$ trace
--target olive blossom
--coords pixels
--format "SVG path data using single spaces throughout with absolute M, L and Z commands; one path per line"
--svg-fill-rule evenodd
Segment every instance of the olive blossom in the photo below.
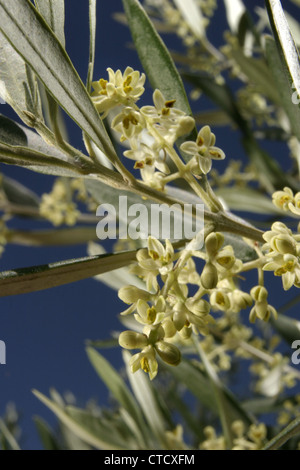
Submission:
M 170 100 L 166 100 L 160 90 L 156 89 L 153 94 L 153 100 L 154 106 L 144 106 L 140 110 L 148 123 L 148 129 L 150 134 L 156 139 L 160 136 L 161 144 L 165 141 L 172 145 L 179 136 L 190 133 L 195 124 L 194 119 L 188 116 L 182 111 L 174 107 L 176 100 L 174 99 Z
M 281 276 L 284 290 L 289 290 L 293 285 L 300 288 L 300 265 L 299 261 L 300 247 L 300 243 L 299 234 L 294 235 L 290 229 L 284 224 L 280 222 L 275 222 L 272 226 L 272 230 L 264 233 L 263 237 L 266 242 L 262 248 L 267 251 L 266 256 L 267 261 L 263 267 L 263 271 L 273 271 L 275 276 Z
M 108 73 L 108 80 L 102 79 L 92 82 L 94 90 L 91 96 L 95 106 L 99 113 L 103 113 L 104 118 L 110 110 L 119 105 L 129 106 L 135 103 L 144 92 L 145 74 L 140 74 L 140 72 L 134 70 L 130 67 L 127 67 L 122 75 L 121 69 L 115 72 L 110 68 L 107 69 Z
M 200 170 L 200 173 L 207 174 L 211 170 L 212 164 L 212 159 L 218 160 L 222 160 L 226 157 L 224 153 L 219 147 L 215 147 L 216 137 L 211 131 L 210 126 L 203 126 L 199 132 L 197 137 L 196 142 L 188 141 L 183 143 L 180 148 L 184 152 L 188 154 L 193 156 L 195 161 L 194 166 L 192 166 L 192 171 L 197 174 Z

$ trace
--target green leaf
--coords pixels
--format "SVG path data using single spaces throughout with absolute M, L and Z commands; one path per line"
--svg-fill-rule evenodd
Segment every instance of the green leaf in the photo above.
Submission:
M 9 0 L 0 0 L 0 29 L 16 50 L 33 69 L 48 91 L 58 103 L 106 155 L 118 168 L 119 161 L 107 133 L 86 89 L 66 52 L 50 28 L 29 0 L 20 0 L 16 3 Z
M 141 370 L 136 371 L 134 374 L 130 371 L 129 363 L 131 356 L 130 352 L 123 350 L 123 357 L 126 367 L 127 374 L 131 387 L 138 402 L 141 408 L 149 426 L 153 434 L 163 448 L 166 442 L 165 436 L 166 426 L 165 420 L 154 392 L 153 387 L 148 376 Z
M 8 443 L 10 447 L 10 450 L 21 450 L 18 443 L 13 435 L 8 428 L 5 422 L 0 418 L 0 432 L 1 432 Z
M 8 201 L 14 204 L 23 205 L 37 208 L 39 205 L 39 199 L 38 195 L 17 181 L 2 174 L 1 181 L 1 185 L 6 197 Z
M 217 411 L 217 405 L 215 396 L 213 392 L 212 384 L 204 372 L 203 372 L 190 361 L 183 359 L 179 365 L 175 367 L 169 367 L 168 371 L 194 395 L 199 401 L 205 407 L 212 411 L 215 415 Z M 238 401 L 226 387 L 221 384 L 222 392 L 225 398 L 227 408 L 232 420 L 242 420 L 248 427 L 253 421 L 252 416 L 245 411 Z
M 124 420 L 113 415 L 106 417 L 104 414 L 99 416 L 95 415 L 89 411 L 72 406 L 66 406 L 66 411 L 79 425 L 88 430 L 94 435 L 103 441 L 108 443 L 110 449 L 112 444 L 116 448 L 121 448 L 125 450 L 138 450 L 138 443 L 124 422 Z M 75 441 L 73 444 L 73 450 L 78 450 L 78 446 Z
M 74 165 L 73 161 L 66 157 L 58 159 L 54 157 L 43 154 L 27 147 L 5 145 L 0 142 L 0 162 L 24 167 L 37 172 L 61 176 L 69 176 L 78 177 L 82 172 Z
M 271 26 L 279 52 L 281 64 L 286 72 L 291 86 L 292 84 L 297 92 L 298 98 L 300 95 L 300 64 L 299 53 L 296 46 L 283 10 L 279 0 L 265 0 Z
M 10 119 L 0 114 L 0 142 L 11 145 L 16 145 L 26 147 L 27 145 L 27 137 L 25 133 L 17 123 Z
M 32 113 L 37 117 L 42 118 L 42 114 L 40 104 L 40 100 L 36 80 L 32 72 L 23 59 L 14 49 L 1 32 L 0 35 L 0 97 L 11 106 L 24 122 L 30 125 L 31 121 L 24 111 L 28 111 Z
M 129 414 L 135 422 L 143 436 L 144 432 L 145 424 L 140 410 L 133 396 L 118 372 L 111 366 L 109 362 L 92 347 L 87 347 L 86 351 L 90 361 L 101 379 L 106 385 L 114 397 L 118 402 Z M 142 437 L 140 441 L 144 441 Z
M 31 246 L 59 246 L 81 244 L 85 244 L 93 240 L 97 240 L 96 232 L 94 227 L 88 227 L 83 226 L 77 227 L 59 229 L 47 230 L 25 231 L 12 229 L 8 233 L 8 241 L 15 244 Z
M 273 318 L 270 320 L 272 325 L 281 336 L 290 346 L 294 340 L 300 340 L 300 321 L 294 319 L 282 314 L 280 314 L 276 320 Z
M 113 289 L 118 290 L 122 287 L 129 284 L 145 290 L 146 290 L 146 286 L 144 282 L 138 277 L 131 273 L 129 267 L 124 267 L 112 271 L 108 273 L 100 274 L 93 278 L 103 283 Z M 102 246 L 97 243 L 90 242 L 88 245 L 88 255 L 92 256 L 102 254 L 106 252 Z
M 39 12 L 44 18 L 60 42 L 64 48 L 65 46 L 65 36 L 64 32 L 65 14 L 65 4 L 64 0 L 35 0 L 36 7 Z
M 87 83 L 86 87 L 89 93 L 91 92 L 91 85 L 93 77 L 95 58 L 96 33 L 96 0 L 89 0 L 89 29 L 90 33 L 89 54 L 89 63 L 88 68 Z
M 37 416 L 33 418 L 37 431 L 42 443 L 45 450 L 62 450 L 61 447 L 58 442 L 56 437 L 47 422 L 46 422 L 41 418 Z
M 230 209 L 230 210 L 247 212 L 261 214 L 269 215 L 274 214 L 284 216 L 284 212 L 276 208 L 272 202 L 271 198 L 267 197 L 256 190 L 249 187 L 241 188 L 243 189 L 232 187 L 223 187 L 215 190 L 216 195 L 224 200 Z
M 116 254 L 110 254 L 81 258 L 26 268 L 21 268 L 0 273 L 0 297 L 11 295 L 16 295 L 45 289 L 77 281 L 84 279 L 125 266 L 136 260 L 136 252 L 129 251 Z
M 267 36 L 265 39 L 265 50 L 268 63 L 273 75 L 273 79 L 277 87 L 281 102 L 282 107 L 286 113 L 290 123 L 291 131 L 300 141 L 300 107 L 293 100 L 293 96 L 296 92 L 291 87 L 291 83 L 288 77 L 288 71 L 284 63 L 281 61 L 276 44 L 273 38 Z M 300 76 L 300 68 L 299 70 L 299 78 Z M 297 100 L 299 99 L 295 96 Z
M 300 433 L 300 419 L 298 417 L 294 420 L 272 439 L 266 444 L 262 450 L 277 450 L 285 444 L 288 440 L 294 436 L 298 436 Z
M 161 38 L 158 34 L 145 11 L 138 0 L 123 0 L 123 4 L 133 40 L 141 62 L 152 87 L 154 89 L 158 88 L 164 95 L 168 99 L 176 99 L 176 107 L 180 109 L 190 116 L 192 114 L 183 83 L 169 52 Z
M 78 413 L 75 418 L 73 412 L 68 413 L 68 407 L 63 408 L 36 390 L 33 390 L 33 394 L 55 414 L 62 423 L 70 429 L 75 435 L 88 444 L 98 449 L 115 450 L 121 450 L 125 448 L 122 445 L 114 436 L 109 434 L 107 429 L 101 431 L 100 426 L 97 429 L 97 434 L 95 434 L 95 428 L 91 426 L 91 423 L 79 418 Z

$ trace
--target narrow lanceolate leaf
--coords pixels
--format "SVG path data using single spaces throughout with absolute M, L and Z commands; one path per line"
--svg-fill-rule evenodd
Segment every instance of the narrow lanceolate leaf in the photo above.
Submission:
M 44 395 L 36 390 L 32 391 L 36 397 L 54 413 L 61 422 L 63 424 L 72 432 L 86 443 L 98 449 L 105 449 L 118 450 L 125 449 L 120 442 L 111 435 L 108 434 L 106 429 L 106 434 L 99 432 L 99 429 L 97 434 L 95 434 L 95 430 L 87 426 L 80 420 L 75 418 L 72 413 L 68 413 L 68 410 L 63 408 L 53 401 L 48 398 Z
M 107 360 L 92 347 L 87 347 L 86 350 L 88 356 L 91 363 L 102 380 L 106 385 L 114 397 L 118 402 L 130 415 L 140 430 L 140 440 L 143 441 L 142 435 L 145 424 L 141 411 L 132 394 L 124 381 L 120 375 L 110 364 Z
M 81 280 L 128 265 L 128 263 L 135 261 L 136 257 L 136 252 L 129 251 L 116 254 L 110 254 L 81 258 L 26 268 L 21 268 L 0 273 L 0 297 L 20 294 L 37 291 Z
M 278 49 L 274 40 L 272 37 L 265 37 L 265 48 L 267 60 L 272 73 L 274 82 L 278 90 L 281 100 L 281 105 L 289 119 L 291 131 L 300 141 L 300 110 L 299 106 L 300 100 L 297 95 L 295 86 L 293 90 L 291 87 L 291 81 L 289 77 L 287 68 L 282 63 Z M 299 81 L 300 79 L 300 73 L 299 75 Z
M 81 244 L 85 244 L 93 240 L 97 240 L 96 232 L 94 227 L 74 227 L 70 228 L 45 230 L 30 231 L 10 230 L 7 235 L 9 243 L 30 246 L 59 246 Z
M 162 447 L 165 443 L 166 424 L 158 402 L 154 392 L 153 387 L 148 376 L 141 370 L 132 373 L 129 366 L 131 355 L 128 351 L 124 350 L 123 353 L 123 360 L 124 360 L 129 381 L 137 401 L 142 409 L 148 425 Z
M 290 345 L 296 340 L 300 340 L 300 322 L 297 320 L 281 314 L 276 320 L 272 318 L 271 321 L 272 325 L 280 335 Z
M 300 62 L 299 53 L 296 46 L 283 10 L 281 4 L 280 0 L 265 0 L 266 5 L 272 29 L 280 55 L 281 62 L 285 69 L 291 86 L 293 86 L 299 97 L 300 95 Z M 291 88 L 291 94 L 293 91 Z
M 79 76 L 66 52 L 48 25 L 29 0 L 21 0 L 14 2 L 7 0 L 0 0 L 0 30 L 17 51 L 31 67 L 52 96 L 58 103 L 83 130 L 117 166 L 118 158 L 100 118 Z
M 24 122 L 30 125 L 30 121 L 24 111 L 28 111 L 38 116 L 42 117 L 40 105 L 40 101 L 35 78 L 23 59 L 10 44 L 2 33 L 0 33 L 0 98 L 5 102 L 11 106 Z
M 296 418 L 278 434 L 272 439 L 268 442 L 262 450 L 278 450 L 283 445 L 290 439 L 295 436 L 299 436 L 300 432 L 300 419 Z
M 144 69 L 153 89 L 159 88 L 167 99 L 176 99 L 176 107 L 191 115 L 191 111 L 182 80 L 171 57 L 167 48 L 155 29 L 151 21 L 138 0 L 123 0 L 123 4 L 135 46 Z
M 65 14 L 65 0 L 34 0 L 37 8 L 61 43 L 64 48 L 65 46 L 65 36 L 64 32 Z
M 34 422 L 37 430 L 37 431 L 42 443 L 45 450 L 62 450 L 62 449 L 54 433 L 47 423 L 41 418 L 37 416 L 32 418 Z
M 96 33 L 96 0 L 89 0 L 89 26 L 90 34 L 89 57 L 88 74 L 87 79 L 87 89 L 89 93 L 91 90 L 91 83 L 93 79 L 94 66 L 95 58 Z
M 24 167 L 38 172 L 62 176 L 77 176 L 81 173 L 66 156 L 64 160 L 55 158 L 26 147 L 6 145 L 0 142 L 0 162 L 7 164 L 11 164 Z
M 5 194 L 7 201 L 11 203 L 16 204 L 23 206 L 27 206 L 35 208 L 39 208 L 39 198 L 37 194 L 36 194 L 28 188 L 17 181 L 4 175 L 3 174 L 0 180 L 0 184 Z
M 27 146 L 27 137 L 25 133 L 17 123 L 3 115 L 0 115 L 0 142 L 10 145 L 14 145 Z
M 251 188 L 243 188 L 241 192 L 237 198 L 236 191 L 231 187 L 223 187 L 225 188 L 220 188 L 215 191 L 218 197 L 222 198 L 231 210 L 236 211 L 243 211 L 252 213 L 263 214 L 267 215 L 276 214 L 283 215 L 283 211 L 275 207 L 270 198 L 262 194 L 256 190 Z

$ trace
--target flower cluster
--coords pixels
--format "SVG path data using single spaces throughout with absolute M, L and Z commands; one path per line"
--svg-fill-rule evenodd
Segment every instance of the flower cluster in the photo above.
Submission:
M 124 156 L 135 161 L 133 169 L 138 169 L 144 182 L 155 189 L 163 191 L 166 183 L 180 177 L 184 177 L 186 167 L 175 150 L 174 145 L 178 138 L 191 133 L 195 126 L 195 120 L 183 111 L 175 107 L 176 99 L 167 99 L 157 88 L 153 94 L 153 105 L 147 105 L 139 108 L 136 103 L 144 91 L 145 76 L 127 66 L 123 75 L 119 69 L 115 72 L 108 68 L 109 80 L 102 79 L 93 83 L 94 91 L 92 95 L 92 99 L 97 109 L 104 119 L 113 108 L 119 107 L 121 111 L 114 115 L 111 124 L 112 129 L 120 135 L 120 142 L 127 142 L 130 148 L 124 152 Z M 181 150 L 193 157 L 189 163 L 188 169 L 197 175 L 206 174 L 210 171 L 212 164 L 212 159 L 224 159 L 225 155 L 222 150 L 215 146 L 215 136 L 207 125 L 199 131 L 196 142 L 189 141 L 182 144 Z M 166 159 L 172 159 L 179 171 L 169 176 L 170 170 Z
M 177 257 L 170 242 L 166 241 L 165 247 L 155 238 L 149 237 L 147 249 L 140 249 L 137 255 L 138 264 L 132 268 L 132 272 L 140 277 L 145 281 L 147 290 L 141 290 L 134 286 L 127 286 L 120 289 L 119 296 L 124 302 L 130 305 L 122 314 L 134 314 L 137 323 L 144 326 L 142 334 L 127 330 L 121 334 L 119 340 L 120 345 L 128 349 L 141 349 L 141 352 L 133 356 L 130 364 L 133 372 L 140 368 L 149 373 L 151 380 L 156 376 L 158 367 L 156 357 L 157 353 L 166 364 L 177 365 L 180 361 L 181 354 L 179 350 L 173 343 L 177 334 L 183 340 L 188 339 L 192 333 L 208 334 L 208 325 L 215 322 L 209 313 L 210 309 L 209 303 L 204 299 L 189 295 L 186 278 L 198 284 L 199 278 L 195 273 L 195 268 L 191 259 L 184 263 L 181 270 L 176 270 L 174 264 Z M 165 286 L 159 288 L 158 275 Z
M 127 67 L 124 73 L 119 70 L 115 72 L 110 68 L 107 69 L 108 72 L 109 80 L 101 79 L 92 83 L 94 90 L 92 97 L 94 104 L 99 113 L 103 114 L 102 118 L 113 108 L 122 104 L 126 106 L 132 106 L 144 92 L 145 75 L 133 70 L 131 67 Z
M 52 222 L 56 226 L 63 224 L 72 225 L 76 223 L 79 213 L 74 202 L 72 200 L 73 190 L 69 184 L 62 178 L 57 178 L 50 193 L 46 193 L 42 195 L 42 199 L 40 205 L 40 214 L 44 217 Z
M 253 291 L 257 289 L 263 291 L 263 287 L 259 286 L 251 290 L 251 295 L 241 290 L 234 277 L 243 269 L 243 262 L 235 257 L 232 245 L 223 246 L 224 238 L 221 233 L 212 232 L 205 239 L 205 251 L 196 251 L 182 261 L 182 252 L 175 253 L 172 244 L 167 240 L 165 245 L 151 236 L 148 240 L 148 247 L 137 251 L 137 264 L 132 266 L 131 271 L 145 282 L 146 290 L 127 285 L 119 290 L 119 298 L 130 306 L 121 315 L 133 314 L 138 325 L 143 325 L 143 332 L 126 331 L 120 334 L 119 344 L 128 349 L 142 349 L 139 353 L 134 355 L 131 360 L 131 368 L 133 372 L 140 368 L 149 373 L 151 379 L 157 374 L 157 353 L 166 363 L 174 365 L 180 361 L 180 353 L 174 343 L 188 341 L 192 334 L 200 334 L 207 338 L 203 340 L 204 349 L 218 361 L 218 368 L 225 369 L 230 367 L 230 356 L 224 351 L 237 348 L 241 338 L 249 339 L 249 331 L 237 326 L 238 312 L 251 306 L 254 300 L 255 304 L 250 314 L 250 321 L 254 322 L 256 317 L 266 321 L 271 313 L 275 315 L 275 309 L 269 305 L 261 293 Z M 224 330 L 224 345 L 218 349 L 212 345 L 211 327 L 217 323 L 220 331 Z M 205 264 L 200 275 L 192 256 L 204 259 Z M 211 308 L 215 311 L 224 312 L 224 317 L 218 321 L 210 314 Z M 190 296 L 188 284 L 193 285 L 198 289 L 194 295 Z M 204 297 L 209 297 L 209 303 Z
M 299 261 L 300 249 L 300 234 L 293 234 L 291 230 L 284 224 L 280 222 L 276 222 L 271 226 L 272 230 L 264 233 L 263 237 L 266 242 L 262 249 L 267 251 L 266 255 L 267 263 L 263 266 L 263 270 L 268 271 L 273 271 L 275 276 L 281 276 L 284 290 L 289 290 L 293 285 L 300 288 L 300 265 Z
M 248 429 L 246 429 L 244 423 L 239 420 L 232 422 L 232 432 L 235 436 L 233 440 L 233 446 L 231 450 L 260 450 L 264 445 L 267 435 L 267 428 L 263 423 L 250 425 Z M 204 430 L 205 440 L 200 445 L 200 450 L 226 450 L 226 441 L 224 435 L 218 436 L 215 430 L 212 426 L 207 426 Z

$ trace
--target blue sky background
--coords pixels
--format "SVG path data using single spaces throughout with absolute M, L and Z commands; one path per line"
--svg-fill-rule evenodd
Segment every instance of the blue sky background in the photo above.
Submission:
M 20 296 L 0 299 L 0 312 L 1 318 L 0 339 L 6 341 L 7 351 L 7 364 L 0 367 L 0 385 L 1 389 L 0 416 L 4 413 L 6 402 L 13 401 L 22 415 L 21 424 L 23 431 L 21 444 L 24 449 L 40 449 L 40 444 L 32 419 L 32 415 L 39 415 L 55 424 L 55 417 L 31 394 L 31 389 L 35 388 L 48 396 L 50 386 L 54 387 L 61 393 L 71 391 L 76 397 L 80 406 L 91 398 L 95 398 L 100 405 L 107 402 L 108 392 L 97 376 L 85 355 L 84 344 L 86 339 L 104 339 L 110 336 L 111 331 L 123 329 L 116 315 L 123 307 L 115 292 L 92 279 L 85 281 L 52 289 Z M 136 52 L 126 46 L 130 41 L 130 34 L 126 27 L 115 22 L 112 18 L 112 12 L 123 10 L 121 0 L 106 1 L 98 0 L 97 49 L 94 79 L 106 78 L 106 67 L 124 70 L 128 65 L 141 70 Z M 84 82 L 86 78 L 88 57 L 88 0 L 73 1 L 66 0 L 66 48 Z M 29 248 L 9 245 L 1 260 L 1 270 L 47 263 L 86 255 L 86 246 L 39 248 Z M 27 185 L 39 194 L 50 191 L 52 186 L 53 178 L 17 168 L 2 165 L 1 171 Z M 236 159 L 243 155 L 238 139 L 232 130 L 219 128 L 215 130 L 217 137 L 217 145 L 223 149 L 228 157 Z M 210 38 L 217 44 L 222 42 L 222 31 L 225 25 L 223 4 L 220 0 L 221 8 L 209 32 Z M 68 127 L 72 144 L 85 152 L 80 129 L 70 122 Z M 105 356 L 116 366 L 121 365 L 121 354 L 118 350 L 104 350 Z M 0 112 L 10 117 L 16 118 L 7 105 L 1 105 Z M 253 10 L 253 5 L 264 5 L 264 1 L 245 1 L 246 5 Z M 272 282 L 274 294 L 278 289 L 282 293 L 279 280 L 275 278 Z M 28 222 L 19 222 L 19 226 L 29 227 Z M 284 303 L 280 297 L 278 307 Z M 149 88 L 146 96 L 151 96 Z M 300 13 L 296 8 L 292 10 Z

